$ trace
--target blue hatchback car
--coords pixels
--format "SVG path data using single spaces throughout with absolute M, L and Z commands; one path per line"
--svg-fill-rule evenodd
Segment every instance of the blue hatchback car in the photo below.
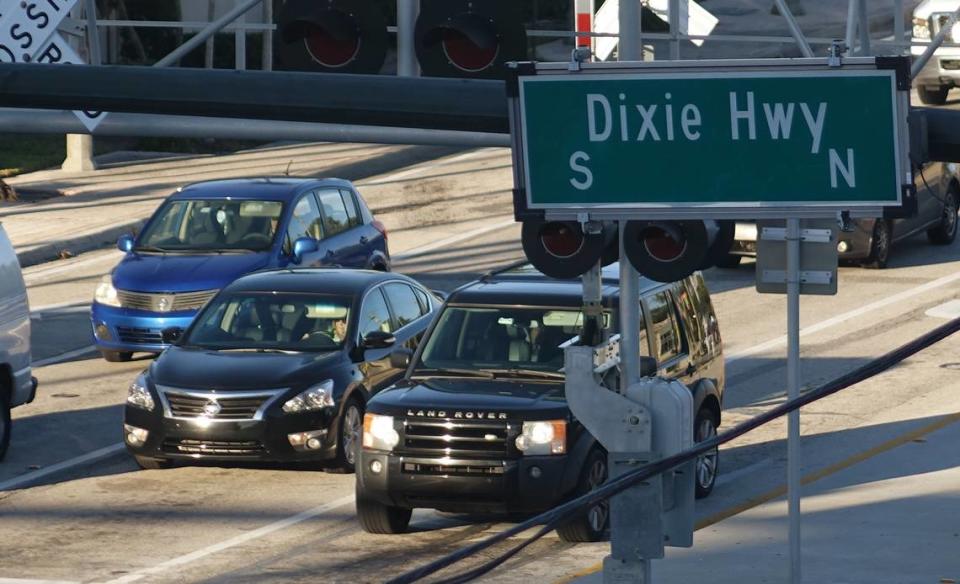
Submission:
M 223 287 L 244 274 L 267 268 L 333 265 L 389 271 L 390 265 L 386 229 L 373 215 L 352 184 L 340 179 L 300 179 L 287 177 L 212 181 L 194 184 L 179 189 L 160 206 L 137 237 L 121 236 L 117 246 L 127 255 L 97 287 L 91 313 L 94 342 L 107 361 L 128 361 L 135 352 L 160 352 L 168 345 L 161 332 L 167 328 L 187 328 L 197 311 Z

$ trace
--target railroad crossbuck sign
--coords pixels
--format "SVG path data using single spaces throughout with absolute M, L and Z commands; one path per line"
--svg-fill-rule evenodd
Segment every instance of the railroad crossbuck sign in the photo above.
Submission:
M 76 5 L 77 0 L 0 0 L 0 62 L 9 63 L 80 64 L 85 64 L 83 60 L 69 44 L 57 31 L 57 27 Z M 74 112 L 87 129 L 92 132 L 105 116 L 104 112 Z
M 512 108 L 519 183 L 524 211 L 628 209 L 698 209 L 697 218 L 710 217 L 710 210 L 747 210 L 741 217 L 759 217 L 758 211 L 776 209 L 775 217 L 790 216 L 784 210 L 881 208 L 900 204 L 902 185 L 909 184 L 903 91 L 898 91 L 897 70 L 875 67 L 828 67 L 825 60 L 790 60 L 806 66 L 757 66 L 693 67 L 686 63 L 635 65 L 617 70 L 604 64 L 583 64 L 582 70 L 519 68 Z

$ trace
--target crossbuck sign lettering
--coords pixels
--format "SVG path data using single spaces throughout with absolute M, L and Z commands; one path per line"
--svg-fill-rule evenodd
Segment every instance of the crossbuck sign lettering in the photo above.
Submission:
M 657 209 L 744 210 L 749 218 L 764 210 L 792 210 L 877 208 L 900 205 L 902 185 L 909 184 L 905 123 L 896 69 L 813 66 L 805 66 L 703 68 L 699 70 L 642 65 L 619 71 L 598 67 L 570 73 L 566 68 L 518 76 L 512 107 L 516 161 L 520 166 L 517 185 L 526 210 L 550 210 Z

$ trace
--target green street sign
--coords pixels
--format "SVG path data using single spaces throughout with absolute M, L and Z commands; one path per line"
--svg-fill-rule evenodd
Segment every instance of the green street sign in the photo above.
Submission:
M 898 103 L 897 71 L 874 66 L 846 67 L 811 66 L 809 59 L 803 67 L 717 67 L 694 70 L 637 67 L 618 71 L 586 68 L 578 72 L 563 69 L 518 75 L 513 130 L 519 131 L 518 186 L 528 210 L 671 209 L 794 211 L 794 216 L 809 208 L 858 209 L 900 205 L 902 185 L 906 183 L 905 109 Z

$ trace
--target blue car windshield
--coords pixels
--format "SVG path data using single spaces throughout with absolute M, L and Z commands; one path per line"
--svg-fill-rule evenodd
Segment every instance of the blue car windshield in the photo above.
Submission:
M 172 252 L 181 251 L 264 251 L 270 248 L 274 240 L 283 207 L 280 201 L 234 200 L 218 199 L 170 201 L 161 208 L 152 222 L 139 238 L 137 247 L 138 251 Z
M 218 296 L 204 308 L 182 342 L 181 346 L 223 351 L 228 350 L 315 352 L 340 350 L 347 338 L 351 302 L 349 298 L 314 294 L 259 292 L 243 292 Z

